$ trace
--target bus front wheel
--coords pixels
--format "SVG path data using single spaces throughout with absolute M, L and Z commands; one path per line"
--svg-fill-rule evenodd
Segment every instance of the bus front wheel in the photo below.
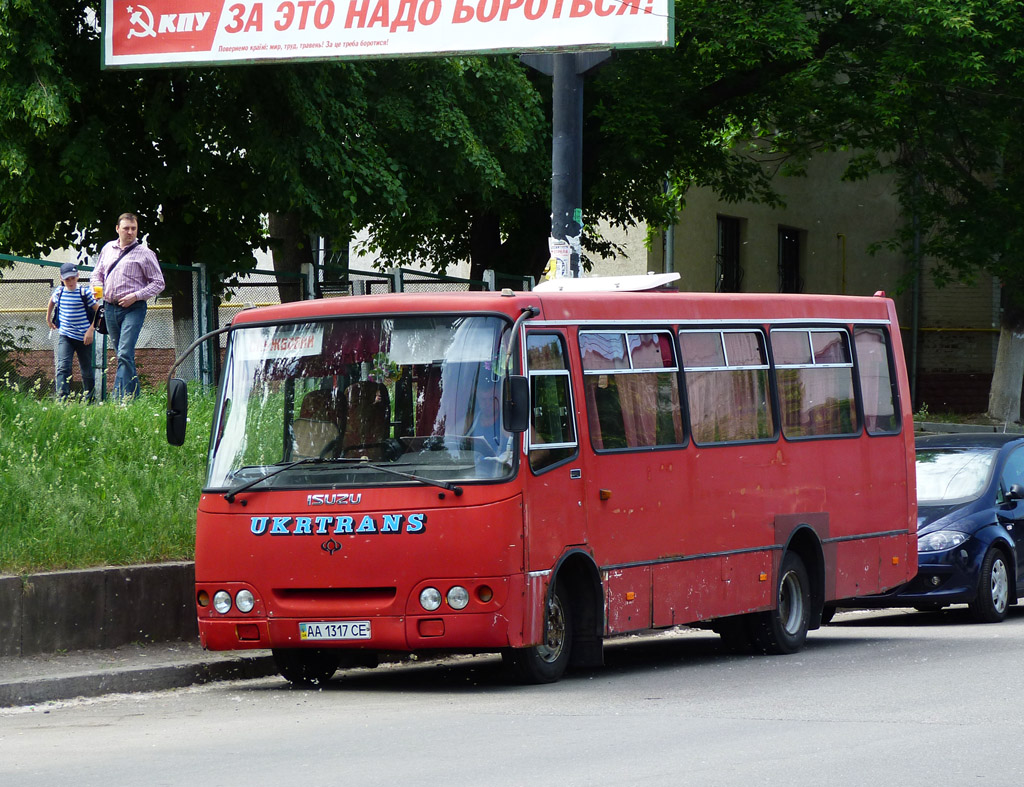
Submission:
M 287 680 L 293 684 L 301 686 L 316 686 L 325 684 L 336 672 L 340 663 L 340 654 L 336 651 L 328 649 L 308 649 L 290 648 L 288 649 L 273 649 L 272 654 L 279 673 Z
M 521 682 L 533 684 L 553 683 L 559 680 L 564 674 L 568 666 L 572 644 L 572 625 L 571 610 L 566 597 L 560 586 L 556 585 L 547 602 L 543 642 L 537 645 L 524 648 L 509 649 L 503 652 L 503 661 L 514 677 Z
M 810 615 L 810 585 L 808 573 L 801 557 L 793 552 L 787 552 L 781 563 L 774 608 L 767 611 L 753 614 L 751 618 L 751 635 L 756 649 L 765 654 L 790 654 L 799 651 L 803 646 L 808 632 Z

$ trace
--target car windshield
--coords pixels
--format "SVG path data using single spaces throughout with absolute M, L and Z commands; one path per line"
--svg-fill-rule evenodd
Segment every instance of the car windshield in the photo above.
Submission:
M 246 327 L 232 332 L 225 360 L 225 370 L 208 466 L 207 489 L 228 489 L 256 481 L 259 489 L 407 483 L 411 480 L 457 481 L 488 480 L 506 477 L 514 470 L 513 437 L 501 426 L 503 370 L 509 322 L 494 316 L 448 315 L 323 320 L 294 324 Z
M 968 502 L 978 498 L 989 484 L 997 455 L 997 450 L 982 448 L 947 448 L 918 449 L 916 455 L 917 495 L 919 505 L 949 505 Z

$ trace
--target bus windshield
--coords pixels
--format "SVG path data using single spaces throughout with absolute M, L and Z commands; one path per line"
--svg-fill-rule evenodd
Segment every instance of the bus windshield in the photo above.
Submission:
M 335 319 L 240 328 L 231 332 L 208 466 L 207 489 L 226 489 L 253 482 L 284 464 L 297 463 L 260 481 L 257 488 L 288 488 L 409 483 L 408 476 L 440 481 L 494 480 L 514 472 L 513 437 L 502 426 L 502 386 L 509 322 L 499 317 L 448 315 Z

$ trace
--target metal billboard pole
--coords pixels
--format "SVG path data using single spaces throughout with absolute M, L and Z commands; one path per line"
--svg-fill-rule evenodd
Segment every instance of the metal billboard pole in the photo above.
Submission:
M 577 278 L 582 275 L 580 243 L 583 225 L 582 216 L 582 142 L 584 74 L 610 57 L 609 51 L 522 55 L 520 59 L 524 64 L 552 77 L 552 140 L 551 229 L 552 247 L 560 242 L 568 245 L 568 268 L 564 275 Z M 557 259 L 554 247 L 551 254 Z

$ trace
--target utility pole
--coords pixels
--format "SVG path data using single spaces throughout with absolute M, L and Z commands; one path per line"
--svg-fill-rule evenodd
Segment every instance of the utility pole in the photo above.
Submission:
M 567 247 L 566 269 L 561 275 L 578 277 L 582 275 L 580 242 L 583 228 L 582 211 L 582 141 L 584 74 L 610 57 L 610 51 L 576 52 L 520 56 L 521 62 L 553 78 L 552 87 L 552 151 L 551 222 L 552 256 L 558 261 Z

